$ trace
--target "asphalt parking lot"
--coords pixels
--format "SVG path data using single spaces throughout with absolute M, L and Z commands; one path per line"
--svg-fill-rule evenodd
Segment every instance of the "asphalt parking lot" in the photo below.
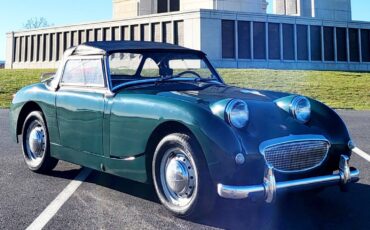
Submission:
M 206 229 L 210 228 L 233 229 L 370 229 L 370 163 L 354 153 L 351 161 L 352 165 L 358 167 L 361 171 L 361 179 L 359 183 L 353 185 L 349 193 L 341 193 L 338 188 L 330 188 L 315 196 L 290 195 L 280 199 L 273 205 L 264 205 L 256 203 L 236 202 L 220 202 L 211 214 L 199 220 L 189 221 L 176 218 L 170 214 L 160 205 L 152 187 L 102 173 L 93 171 L 56 214 L 47 224 L 45 229 Z M 0 110 L 0 229 L 26 229 L 74 178 L 80 171 L 81 167 L 63 162 L 59 163 L 56 169 L 50 175 L 42 175 L 33 173 L 26 169 L 21 154 L 20 146 L 12 142 L 9 135 L 8 116 L 8 110 Z M 359 148 L 370 154 L 370 112 L 338 111 L 349 127 L 353 138 Z

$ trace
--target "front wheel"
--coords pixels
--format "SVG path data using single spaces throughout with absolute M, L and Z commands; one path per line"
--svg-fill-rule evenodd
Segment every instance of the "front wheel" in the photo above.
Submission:
M 38 111 L 32 111 L 27 117 L 23 125 L 22 134 L 22 146 L 23 154 L 25 162 L 29 169 L 35 172 L 47 172 L 52 170 L 57 164 L 58 160 L 50 156 L 50 146 L 47 126 L 46 125 L 42 113 Z
M 206 213 L 212 209 L 214 202 L 216 189 L 212 182 L 209 174 L 207 165 L 200 147 L 197 141 L 189 135 L 176 133 L 168 135 L 161 140 L 156 149 L 154 154 L 152 166 L 153 180 L 157 194 L 161 202 L 169 211 L 178 216 L 188 218 L 193 218 Z

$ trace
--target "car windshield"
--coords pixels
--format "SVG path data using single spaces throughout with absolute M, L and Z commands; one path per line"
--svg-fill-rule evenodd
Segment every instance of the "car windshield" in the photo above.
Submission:
M 149 79 L 155 79 L 152 81 L 164 81 L 172 79 L 185 80 L 191 79 L 201 81 L 220 80 L 216 72 L 205 58 L 199 54 L 191 53 L 169 52 L 158 52 L 136 53 L 115 53 L 110 55 L 109 60 L 110 73 L 113 88 L 126 82 Z

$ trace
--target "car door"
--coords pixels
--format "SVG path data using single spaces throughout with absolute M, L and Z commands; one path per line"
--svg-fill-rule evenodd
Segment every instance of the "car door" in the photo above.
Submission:
M 71 58 L 66 62 L 59 88 L 56 94 L 56 100 L 57 116 L 61 146 L 73 149 L 77 151 L 103 155 L 103 116 L 105 103 L 104 98 L 106 90 L 106 83 L 103 68 L 103 61 L 101 57 L 85 57 L 81 58 Z

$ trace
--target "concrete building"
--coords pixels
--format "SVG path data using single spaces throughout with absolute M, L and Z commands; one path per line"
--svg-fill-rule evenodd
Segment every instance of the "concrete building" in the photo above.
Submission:
M 273 14 L 266 14 L 267 2 L 264 0 L 113 0 L 113 19 L 109 21 L 89 23 L 59 27 L 53 27 L 35 30 L 11 32 L 7 34 L 7 45 L 6 68 L 56 68 L 65 49 L 87 41 L 126 40 L 141 40 L 173 43 L 195 49 L 203 50 L 216 67 L 245 68 L 306 69 L 335 70 L 370 70 L 370 22 L 351 21 L 351 0 L 273 0 Z

